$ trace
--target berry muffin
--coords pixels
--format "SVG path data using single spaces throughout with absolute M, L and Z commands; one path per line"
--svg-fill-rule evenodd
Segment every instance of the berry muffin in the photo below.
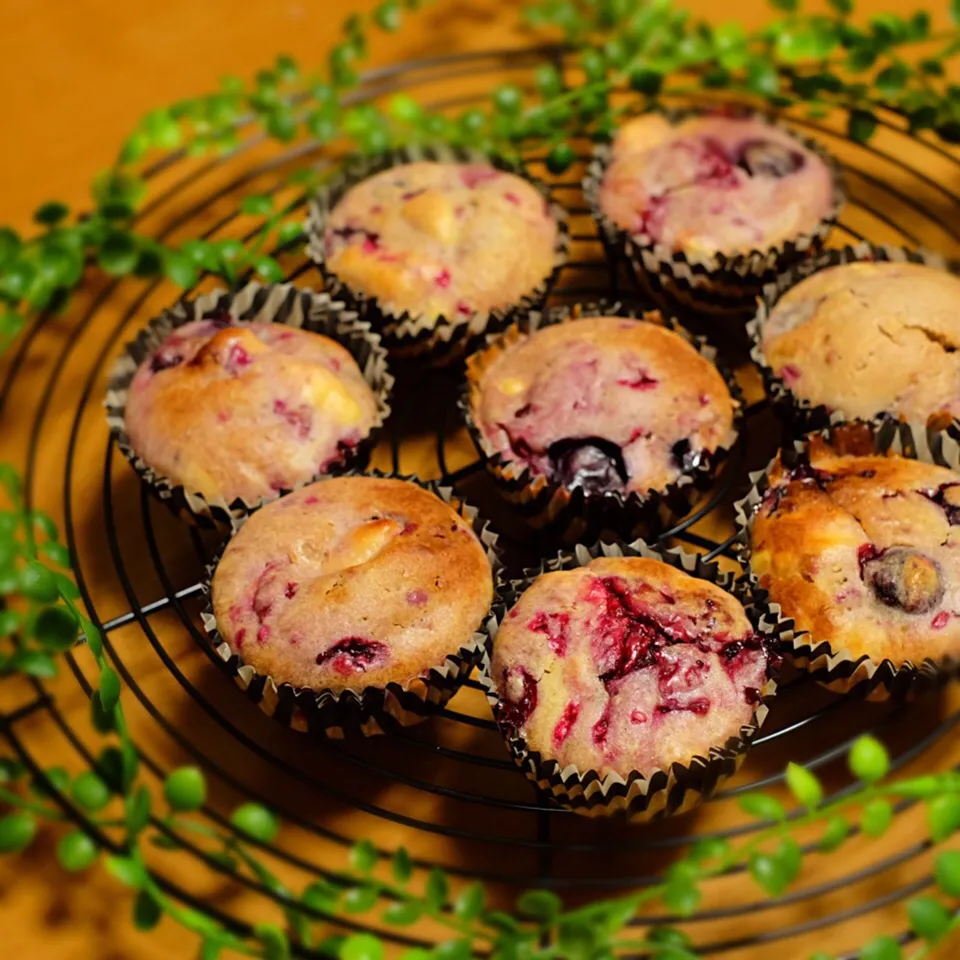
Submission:
M 660 771 L 666 774 L 708 761 L 727 750 L 742 752 L 742 738 L 752 736 L 757 708 L 772 689 L 769 678 L 772 666 L 767 639 L 758 634 L 738 599 L 717 585 L 652 556 L 601 556 L 574 568 L 544 573 L 532 580 L 503 619 L 495 638 L 489 669 L 490 686 L 497 697 L 494 713 L 508 738 L 521 741 L 525 752 L 563 772 L 575 767 L 580 779 L 623 782 L 639 777 L 651 782 Z
M 734 442 L 738 405 L 717 367 L 680 333 L 664 325 L 656 313 L 641 319 L 619 316 L 592 316 L 556 323 L 570 312 L 554 312 L 530 334 L 515 328 L 468 362 L 468 418 L 494 472 L 514 481 L 521 476 L 534 489 L 549 487 L 567 497 L 578 491 L 586 498 L 647 498 L 680 483 L 693 472 L 704 471 Z
M 355 173 L 321 195 L 313 207 L 310 224 L 311 251 L 337 292 L 355 299 L 382 322 L 385 334 L 399 339 L 390 348 L 414 347 L 481 333 L 492 319 L 541 297 L 565 250 L 565 232 L 544 188 L 521 176 L 486 162 L 419 161 L 393 164 L 361 179 Z
M 960 413 L 960 278 L 948 271 L 910 262 L 850 262 L 818 270 L 774 298 L 768 310 L 763 308 L 751 328 L 756 344 L 754 354 L 790 406 L 802 408 L 804 425 L 824 425 L 830 418 L 867 419 L 884 413 L 920 424 L 943 414 L 955 419 Z
M 881 682 L 888 686 L 902 667 L 918 667 L 927 660 L 942 664 L 960 653 L 960 475 L 942 467 L 897 455 L 840 453 L 820 437 L 778 455 L 761 486 L 738 509 L 745 524 L 751 574 L 787 617 L 794 619 L 798 634 L 794 659 L 804 666 L 816 663 L 815 672 L 840 692 L 870 679 L 873 685 L 865 690 L 885 697 Z M 880 664 L 887 664 L 882 678 L 873 677 Z
M 130 384 L 124 423 L 132 450 L 155 472 L 209 500 L 255 502 L 301 484 L 343 461 L 377 423 L 377 399 L 348 350 L 333 340 L 313 332 L 276 323 L 239 322 L 223 311 L 176 328 L 140 366 Z
M 360 704 L 382 726 L 384 710 L 402 723 L 419 722 L 428 705 L 444 704 L 477 660 L 482 644 L 476 633 L 491 604 L 494 590 L 492 558 L 466 508 L 458 509 L 427 488 L 405 480 L 372 476 L 347 476 L 318 481 L 280 499 L 253 513 L 228 543 L 213 573 L 211 587 L 213 617 L 227 657 L 233 656 L 277 687 L 285 686 L 342 701 L 346 693 L 353 708 Z M 406 694 L 413 697 L 414 713 L 406 702 L 392 710 L 389 703 Z

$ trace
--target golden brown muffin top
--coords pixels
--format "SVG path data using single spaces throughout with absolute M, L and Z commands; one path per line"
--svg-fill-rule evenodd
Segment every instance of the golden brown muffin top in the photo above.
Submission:
M 469 642 L 490 606 L 493 590 L 492 571 L 484 549 L 466 520 L 433 493 L 407 481 L 369 477 L 344 477 L 318 481 L 268 505 L 252 515 L 226 547 L 212 580 L 213 610 L 221 636 L 244 663 L 282 683 L 317 690 L 355 690 L 409 681 L 424 675 Z
M 581 772 L 616 773 L 625 778 L 635 770 L 647 776 L 698 756 L 707 757 L 712 746 L 721 747 L 751 719 L 767 677 L 768 656 L 738 600 L 716 585 L 689 575 L 662 561 L 643 558 L 600 558 L 581 568 L 543 574 L 523 593 L 500 627 L 493 648 L 491 675 L 501 701 L 497 717 L 524 738 L 528 747 L 564 767 L 573 763 Z

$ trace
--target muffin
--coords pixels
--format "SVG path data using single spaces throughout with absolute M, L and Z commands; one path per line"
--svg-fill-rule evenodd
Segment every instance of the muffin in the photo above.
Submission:
M 701 564 L 697 577 L 648 550 L 647 555 L 582 557 L 579 566 L 543 573 L 527 583 L 500 625 L 493 644 L 488 677 L 498 722 L 510 741 L 523 744 L 517 759 L 532 757 L 540 779 L 551 779 L 546 768 L 566 774 L 575 769 L 578 782 L 628 783 L 641 778 L 649 785 L 672 778 L 692 786 L 691 767 L 700 768 L 697 794 L 709 793 L 721 776 L 718 768 L 704 774 L 714 761 L 725 757 L 724 776 L 732 772 L 731 757 L 739 755 L 755 729 L 757 708 L 773 688 L 769 679 L 773 664 L 766 638 L 757 633 L 741 602 L 706 575 Z M 568 777 L 564 777 L 570 796 L 575 794 Z
M 800 140 L 781 127 L 753 115 L 712 114 L 672 115 L 649 113 L 628 121 L 618 132 L 608 153 L 602 150 L 585 187 L 607 239 L 629 238 L 628 249 L 654 289 L 703 307 L 747 309 L 759 283 L 775 267 L 782 268 L 821 243 L 843 199 L 834 165 L 810 143 Z
M 492 471 L 510 484 L 522 483 L 521 498 L 528 493 L 551 500 L 543 519 L 551 519 L 574 492 L 589 500 L 648 499 L 690 479 L 691 472 L 706 471 L 733 442 L 738 405 L 718 368 L 679 332 L 666 326 L 656 313 L 642 319 L 620 316 L 588 316 L 559 323 L 570 311 L 556 311 L 529 333 L 515 328 L 468 362 L 468 417 Z
M 401 354 L 421 353 L 444 342 L 449 346 L 479 333 L 514 309 L 542 298 L 565 249 L 565 232 L 544 188 L 509 170 L 484 162 L 419 161 L 393 163 L 366 176 L 367 168 L 345 174 L 343 181 L 324 191 L 314 205 L 308 230 L 311 236 L 311 252 L 337 291 L 361 304 L 381 324 L 392 349 Z
M 240 322 L 223 310 L 176 328 L 139 366 L 130 384 L 123 424 L 132 449 L 155 472 L 209 500 L 256 502 L 305 482 L 343 461 L 376 424 L 379 403 L 350 352 L 329 337 L 276 323 Z
M 757 346 L 754 355 L 777 385 L 774 391 L 802 414 L 803 426 L 823 426 L 830 418 L 865 419 L 884 414 L 923 424 L 933 417 L 960 415 L 960 276 L 914 262 L 850 262 L 818 270 L 772 298 L 769 309 L 763 309 L 752 329 Z
M 306 692 L 315 721 L 324 703 L 341 704 L 355 713 L 326 716 L 320 726 L 358 726 L 372 718 L 377 733 L 389 716 L 402 723 L 420 722 L 428 707 L 443 705 L 476 662 L 482 645 L 476 633 L 493 600 L 493 556 L 480 538 L 490 539 L 463 505 L 447 502 L 431 490 L 401 479 L 367 476 L 346 476 L 319 481 L 281 498 L 251 515 L 227 545 L 211 578 L 212 611 L 225 659 L 233 658 L 274 686 Z
M 762 484 L 739 510 L 745 519 L 750 573 L 802 634 L 795 642 L 794 659 L 802 666 L 813 665 L 818 677 L 840 692 L 867 683 L 863 692 L 885 697 L 898 671 L 911 672 L 926 660 L 938 664 L 953 660 L 960 651 L 960 475 L 937 465 L 895 455 L 841 453 L 821 437 L 778 455 Z M 874 676 L 881 664 L 887 665 L 880 679 Z

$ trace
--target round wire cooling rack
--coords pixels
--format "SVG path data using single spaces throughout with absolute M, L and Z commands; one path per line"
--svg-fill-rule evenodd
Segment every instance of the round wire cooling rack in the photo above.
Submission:
M 960 702 L 951 688 L 908 705 L 847 702 L 795 676 L 785 678 L 780 695 L 740 774 L 709 803 L 692 813 L 647 826 L 584 820 L 543 799 L 510 761 L 476 681 L 470 681 L 436 720 L 385 738 L 317 743 L 270 722 L 222 676 L 200 626 L 200 580 L 217 538 L 175 522 L 139 485 L 108 436 L 101 409 L 107 370 L 120 345 L 175 294 L 160 281 L 130 280 L 106 283 L 70 318 L 42 317 L 24 336 L 9 364 L 0 402 L 21 444 L 13 455 L 23 467 L 27 502 L 61 516 L 84 603 L 104 631 L 106 648 L 127 689 L 125 700 L 146 775 L 155 782 L 186 761 L 203 767 L 212 786 L 201 816 L 220 829 L 232 831 L 227 812 L 240 801 L 253 800 L 271 805 L 287 824 L 276 843 L 260 845 L 275 872 L 291 890 L 342 868 L 350 844 L 369 836 L 384 856 L 404 844 L 421 872 L 440 865 L 455 878 L 487 880 L 493 897 L 507 903 L 521 885 L 557 888 L 573 901 L 641 887 L 657 880 L 679 852 L 705 836 L 748 839 L 764 826 L 740 814 L 734 798 L 757 787 L 780 792 L 787 759 L 816 770 L 836 798 L 853 789 L 842 760 L 853 738 L 869 729 L 890 745 L 895 770 L 940 769 L 959 762 L 950 735 L 960 721 Z M 841 857 L 811 856 L 794 890 L 775 902 L 761 899 L 743 871 L 705 885 L 704 909 L 687 926 L 702 955 L 801 957 L 823 945 L 851 951 L 868 931 L 902 929 L 902 900 L 933 884 L 921 812 L 904 802 L 895 828 L 885 841 L 850 840 Z M 796 120 L 798 128 L 822 139 L 844 164 L 851 197 L 832 242 L 872 241 L 924 245 L 955 255 L 960 245 L 960 158 L 936 141 L 909 137 L 895 117 L 885 117 L 871 145 L 850 144 L 828 121 Z M 238 214 L 240 195 L 269 192 L 292 211 L 304 205 L 304 196 L 292 196 L 283 174 L 324 157 L 312 144 L 277 154 L 252 133 L 229 159 L 199 162 L 174 153 L 146 172 L 158 189 L 141 222 L 159 238 L 255 236 L 263 228 Z M 375 454 L 374 465 L 443 479 L 480 507 L 501 533 L 515 568 L 545 551 L 501 502 L 457 416 L 455 371 L 399 380 L 387 441 Z M 92 693 L 89 659 L 80 652 L 68 656 L 69 673 L 54 682 L 18 683 L 16 696 L 3 693 L 0 731 L 38 779 L 52 749 L 89 768 L 101 747 L 79 708 Z M 748 400 L 743 433 L 713 490 L 663 539 L 732 563 L 730 504 L 772 454 L 781 438 L 742 351 L 735 340 L 720 343 L 728 362 L 739 363 Z M 190 838 L 160 825 L 178 851 L 150 865 L 167 891 L 243 934 L 278 895 L 255 878 L 237 874 Z M 523 82 L 546 55 L 563 64 L 559 51 L 534 49 L 424 60 L 369 72 L 357 99 L 412 86 L 436 106 L 465 107 L 506 74 Z M 570 211 L 575 244 L 553 298 L 570 301 L 611 298 L 643 306 L 643 297 L 625 264 L 607 260 L 579 191 L 586 151 L 575 169 L 553 179 L 536 157 L 530 161 Z M 360 916 L 331 922 L 331 930 L 370 929 L 401 945 L 430 942 L 430 931 L 403 934 Z M 319 284 L 318 275 L 292 244 L 275 252 L 296 283 Z M 95 835 L 100 831 L 63 799 L 63 811 Z M 211 882 L 229 884 L 230 897 L 210 895 Z M 635 921 L 642 926 L 666 919 L 650 914 Z

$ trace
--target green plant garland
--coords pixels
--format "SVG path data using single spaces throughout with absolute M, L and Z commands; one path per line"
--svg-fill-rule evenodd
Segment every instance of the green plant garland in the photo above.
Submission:
M 681 919 L 697 912 L 703 881 L 744 865 L 764 893 L 779 898 L 799 873 L 804 855 L 793 834 L 817 825 L 823 853 L 839 848 L 855 827 L 871 838 L 883 835 L 895 816 L 894 801 L 923 802 L 931 839 L 939 844 L 960 829 L 960 771 L 888 781 L 888 752 L 871 736 L 856 741 L 848 759 L 859 786 L 839 799 L 827 800 L 816 774 L 790 763 L 785 778 L 798 807 L 789 813 L 775 797 L 753 792 L 739 800 L 743 812 L 764 824 L 744 843 L 702 839 L 654 885 L 639 893 L 567 911 L 551 891 L 531 890 L 518 897 L 514 914 L 487 908 L 483 885 L 474 882 L 452 893 L 447 875 L 436 869 L 414 884 L 414 863 L 402 848 L 387 863 L 368 840 L 352 848 L 349 869 L 297 891 L 287 890 L 255 853 L 258 844 L 273 842 L 281 827 L 272 811 L 255 804 L 242 804 L 231 815 L 232 831 L 214 828 L 192 816 L 206 803 L 203 772 L 184 766 L 165 778 L 162 801 L 140 779 L 138 752 L 125 721 L 119 676 L 108 661 L 99 629 L 77 606 L 80 594 L 68 573 L 70 558 L 49 515 L 25 509 L 16 470 L 0 464 L 0 482 L 10 503 L 0 522 L 0 678 L 18 673 L 44 680 L 57 675 L 57 658 L 83 640 L 99 674 L 91 705 L 93 726 L 109 740 L 91 771 L 31 768 L 28 756 L 0 758 L 0 805 L 11 810 L 0 819 L 0 852 L 17 853 L 31 844 L 42 822 L 64 828 L 56 851 L 64 870 L 80 873 L 100 860 L 116 879 L 136 891 L 132 916 L 139 929 L 151 929 L 165 916 L 201 937 L 200 958 L 212 960 L 225 950 L 275 960 L 303 952 L 349 960 L 383 960 L 385 944 L 369 933 L 319 938 L 317 928 L 367 912 L 391 927 L 406 927 L 428 918 L 450 934 L 437 948 L 406 950 L 404 960 L 464 960 L 481 952 L 499 960 L 604 960 L 626 952 L 664 960 L 694 960 L 696 951 L 682 930 L 656 926 L 645 939 L 632 938 L 625 927 L 641 908 L 655 901 Z M 570 85 L 554 65 L 537 68 L 534 95 L 508 84 L 495 89 L 486 108 L 474 107 L 455 117 L 430 112 L 404 93 L 384 105 L 340 106 L 344 93 L 357 85 L 370 27 L 395 32 L 418 0 L 384 0 L 369 18 L 351 17 L 321 76 L 306 79 L 288 56 L 258 74 L 253 86 L 226 77 L 219 92 L 151 112 L 125 142 L 115 165 L 93 185 L 94 212 L 77 218 L 60 202 L 45 203 L 34 216 L 43 231 L 27 239 L 0 227 L 0 348 L 7 346 L 36 314 L 63 308 L 92 265 L 112 276 L 164 274 L 179 287 L 190 287 L 204 271 L 234 282 L 250 270 L 268 281 L 282 279 L 280 265 L 263 251 L 271 236 L 280 247 L 297 245 L 301 229 L 266 197 L 246 197 L 241 210 L 264 221 L 249 246 L 237 240 L 192 240 L 172 249 L 136 232 L 132 224 L 148 188 L 135 166 L 156 150 L 231 151 L 238 143 L 238 128 L 251 119 L 283 143 L 303 134 L 354 152 L 376 153 L 393 145 L 442 140 L 491 152 L 545 149 L 549 168 L 559 174 L 573 162 L 572 137 L 607 138 L 625 108 L 611 104 L 611 94 L 628 87 L 643 107 L 655 99 L 721 89 L 776 108 L 798 106 L 814 116 L 843 107 L 851 137 L 865 142 L 877 128 L 876 108 L 894 109 L 912 132 L 931 130 L 948 142 L 960 142 L 960 88 L 944 80 L 944 62 L 960 53 L 960 29 L 931 34 L 928 13 L 876 15 L 865 27 L 852 22 L 853 0 L 830 0 L 831 15 L 801 13 L 797 0 L 773 0 L 780 16 L 761 31 L 746 33 L 735 21 L 711 27 L 664 0 L 539 0 L 523 8 L 524 22 L 543 39 L 563 40 L 580 83 Z M 171 898 L 146 864 L 146 844 L 175 848 L 189 846 L 195 835 L 203 855 L 221 870 L 264 886 L 277 903 L 284 923 L 259 923 L 246 936 Z M 942 850 L 935 859 L 935 882 L 946 900 L 916 897 L 906 907 L 918 959 L 960 925 L 960 850 Z M 905 955 L 899 941 L 883 934 L 862 947 L 861 960 L 897 960 Z M 960 21 L 960 1 L 952 0 L 951 15 Z M 314 183 L 309 172 L 297 178 L 307 189 Z

